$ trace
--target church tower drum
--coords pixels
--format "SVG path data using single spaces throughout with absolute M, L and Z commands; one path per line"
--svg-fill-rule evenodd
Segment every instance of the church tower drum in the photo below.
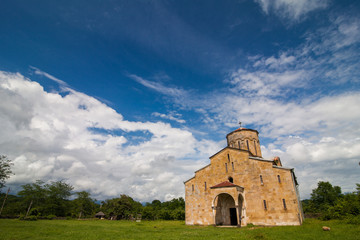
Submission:
M 227 143 L 228 147 L 240 149 L 249 151 L 251 155 L 255 156 L 256 157 L 262 157 L 260 145 L 258 135 L 258 131 L 256 130 L 248 129 L 241 127 L 236 130 L 230 133 L 226 136 L 227 140 Z

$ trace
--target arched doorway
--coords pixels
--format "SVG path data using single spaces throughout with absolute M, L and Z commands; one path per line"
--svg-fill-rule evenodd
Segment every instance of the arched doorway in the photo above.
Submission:
M 222 193 L 216 196 L 214 204 L 216 206 L 215 223 L 217 225 L 238 225 L 237 217 L 237 213 L 234 199 L 231 195 L 224 193 Z

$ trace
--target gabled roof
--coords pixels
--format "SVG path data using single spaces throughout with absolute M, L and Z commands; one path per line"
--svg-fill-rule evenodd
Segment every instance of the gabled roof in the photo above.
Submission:
M 184 184 L 185 184 L 189 181 L 195 178 L 195 176 L 191 178 L 185 181 L 184 180 Z
M 251 152 L 247 150 L 236 148 L 234 148 L 227 146 L 226 147 L 222 149 L 216 153 L 209 157 L 210 159 L 217 155 L 223 151 L 227 149 L 230 149 L 238 151 L 246 152 L 250 154 L 251 154 Z
M 211 189 L 215 188 L 219 188 L 234 187 L 238 187 L 243 188 L 243 187 L 236 185 L 228 181 L 224 181 L 224 182 L 218 184 L 211 187 L 210 187 Z

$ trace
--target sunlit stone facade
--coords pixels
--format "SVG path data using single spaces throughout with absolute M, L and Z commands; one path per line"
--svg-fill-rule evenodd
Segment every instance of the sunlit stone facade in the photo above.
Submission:
M 240 128 L 226 135 L 228 146 L 218 152 L 210 157 L 210 164 L 195 172 L 195 176 L 185 182 L 186 220 L 186 224 L 191 225 L 230 225 L 245 226 L 250 223 L 257 225 L 300 225 L 303 221 L 303 214 L 297 188 L 296 178 L 293 169 L 283 167 L 279 158 L 268 160 L 262 158 L 259 140 L 257 130 Z

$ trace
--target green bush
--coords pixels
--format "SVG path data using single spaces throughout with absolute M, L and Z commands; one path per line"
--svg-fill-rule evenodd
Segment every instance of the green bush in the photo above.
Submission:
M 41 215 L 40 211 L 36 208 L 35 208 L 31 209 L 31 211 L 29 213 L 30 216 L 41 216 Z
M 249 228 L 256 226 L 252 223 L 248 223 L 247 226 Z
M 19 217 L 19 220 L 32 221 L 36 221 L 37 220 L 37 216 L 28 216 L 26 217 L 22 215 L 22 216 Z
M 351 224 L 360 225 L 360 215 L 356 216 L 348 216 L 348 217 L 345 221 L 346 223 Z
M 56 215 L 48 215 L 46 218 L 46 219 L 50 220 L 54 220 L 52 219 L 56 218 Z

